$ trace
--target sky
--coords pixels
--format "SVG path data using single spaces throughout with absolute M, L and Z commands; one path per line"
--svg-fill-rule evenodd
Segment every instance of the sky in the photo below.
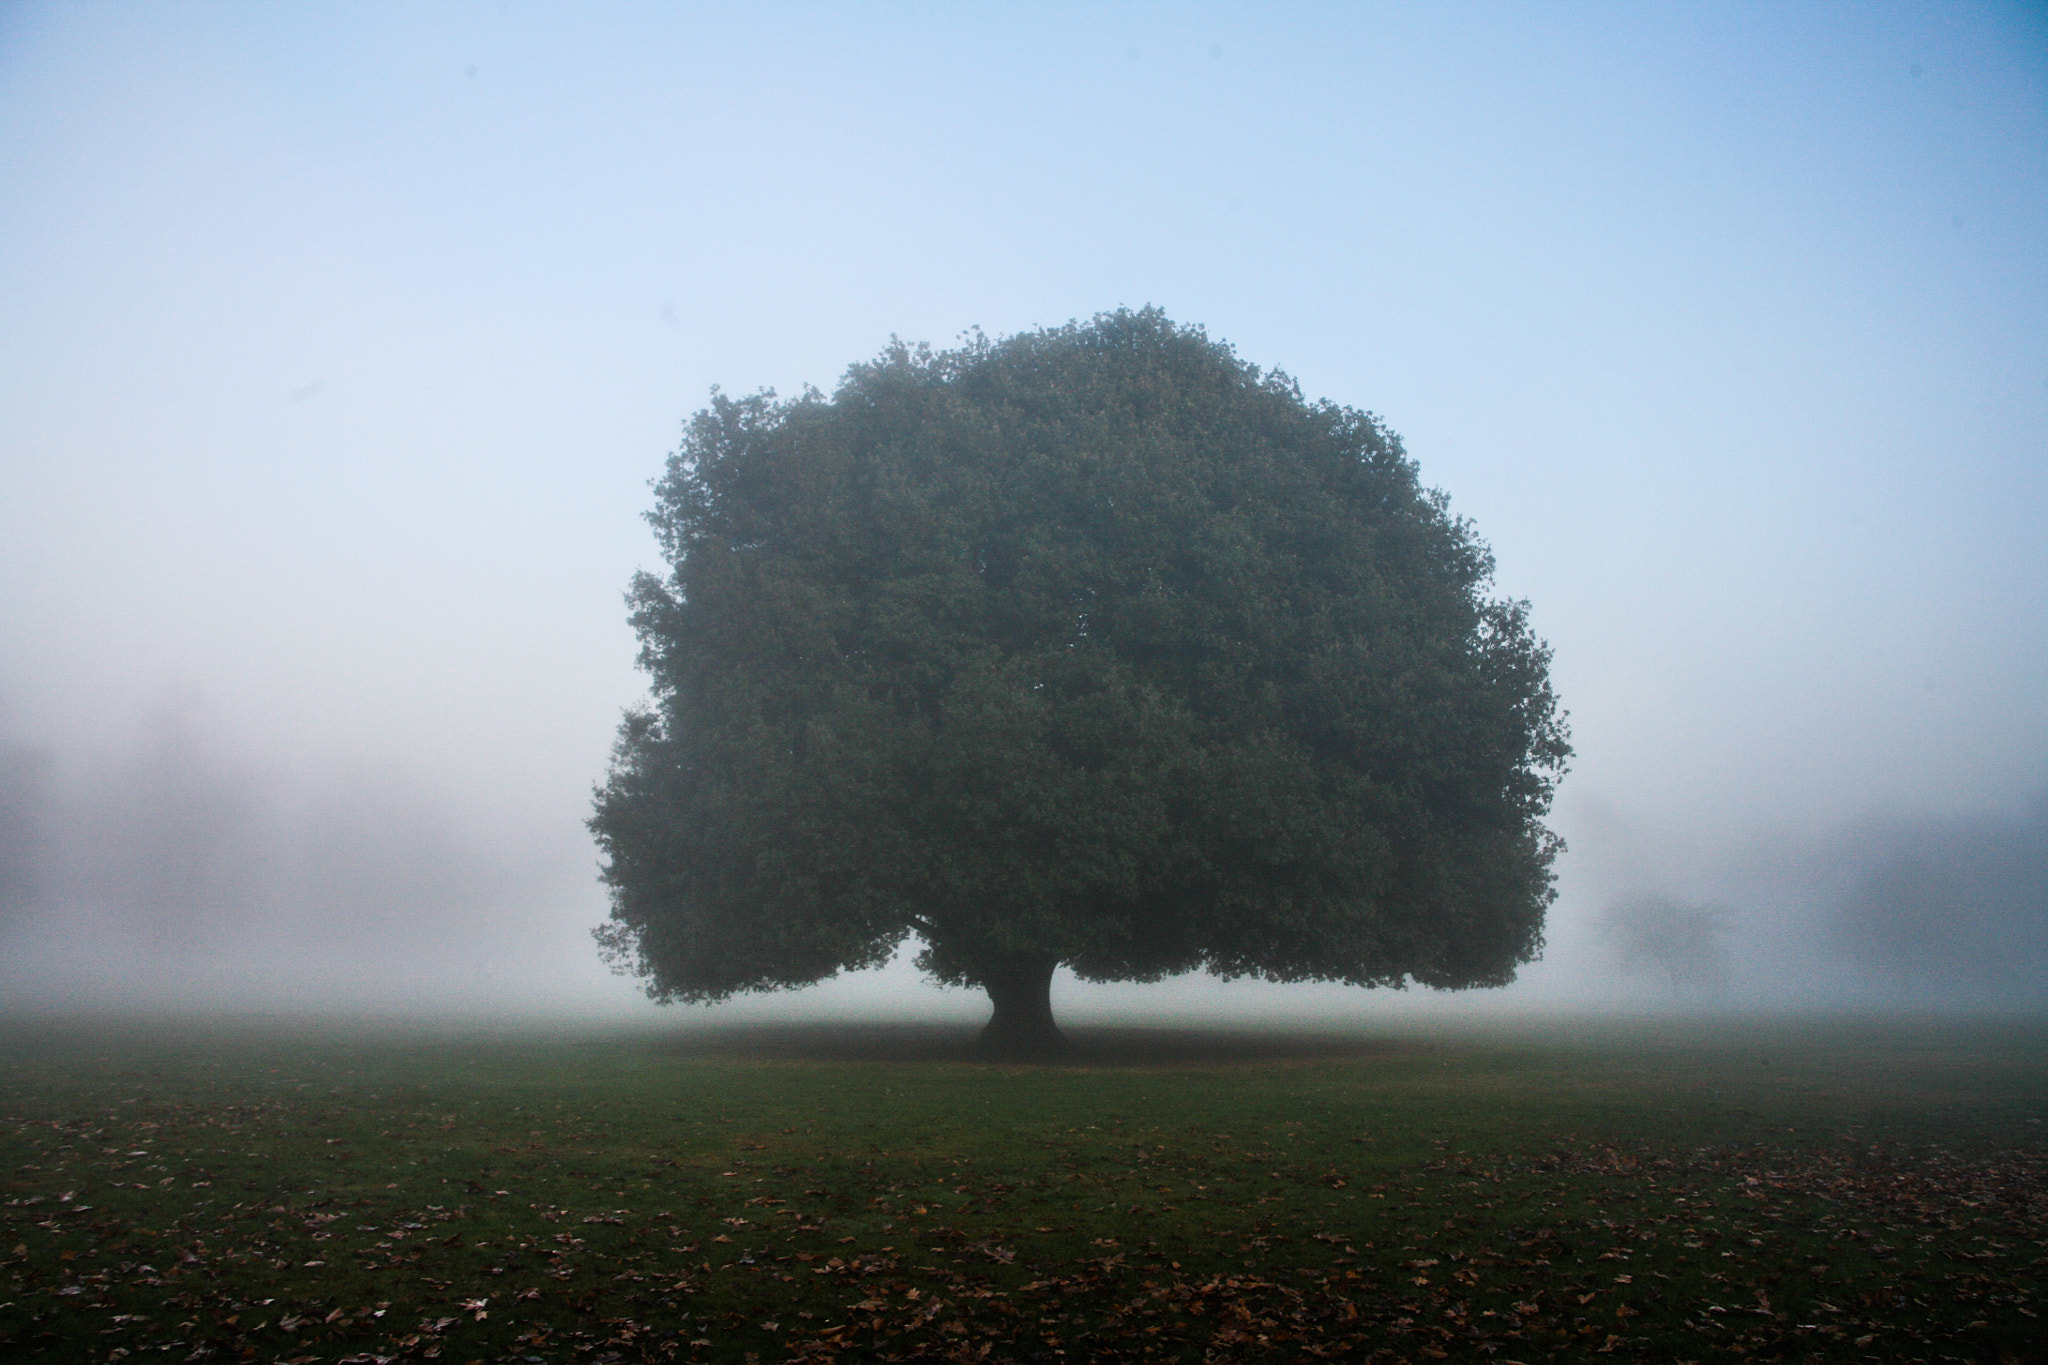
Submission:
M 1498 591 L 1531 601 L 1578 750 L 1552 822 L 1568 842 L 1546 956 L 1492 1002 L 1726 998 L 1804 1003 L 1960 982 L 2048 995 L 2048 913 L 2018 889 L 2048 823 L 2048 10 L 2021 4 L 542 5 L 12 4 L 0 10 L 0 726 L 21 867 L 0 992 L 18 1001 L 452 1001 L 653 1011 L 599 963 L 587 933 L 606 913 L 584 820 L 620 713 L 643 692 L 621 595 L 635 569 L 657 568 L 648 485 L 711 390 L 824 388 L 897 337 L 943 346 L 1153 304 L 1323 397 L 1380 414 L 1498 556 Z M 1843 907 L 1905 896 L 1913 865 L 2004 908 L 2023 966 L 1928 973 L 1853 950 Z M 1363 992 L 1190 982 L 1064 997 L 1143 1009 L 1370 1011 Z M 903 967 L 744 1009 L 959 1009 Z M 1719 958 L 1694 973 L 1614 927 L 1645 904 L 1709 926 Z

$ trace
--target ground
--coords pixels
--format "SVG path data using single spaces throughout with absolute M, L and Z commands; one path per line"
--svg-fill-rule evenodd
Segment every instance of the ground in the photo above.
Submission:
M 1026 1361 L 1358 1359 L 2035 1360 L 2048 1214 L 2048 1024 L 2033 1019 L 1523 1020 L 1499 1025 L 1389 1022 L 1322 1032 L 1074 1028 L 1079 1056 L 1057 1067 L 978 1063 L 970 1027 L 453 1027 L 107 1018 L 17 1018 L 0 1024 L 0 1351 L 22 1360 L 540 1361 L 985 1359 Z

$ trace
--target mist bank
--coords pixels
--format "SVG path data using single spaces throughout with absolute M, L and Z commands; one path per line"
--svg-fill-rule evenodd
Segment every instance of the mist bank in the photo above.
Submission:
M 1712 842 L 1686 832 L 1658 835 L 1630 825 L 1613 807 L 1584 808 L 1546 963 L 1577 994 L 1621 994 L 1683 1008 L 1747 1005 L 2032 1009 L 2048 1006 L 2048 792 L 2036 791 L 1999 806 L 1966 812 L 1888 812 L 1821 829 L 1762 828 Z
M 189 698 L 149 708 L 104 752 L 64 751 L 18 737 L 0 739 L 0 1006 L 15 1008 L 157 1008 L 654 1016 L 633 984 L 606 973 L 588 933 L 606 914 L 583 818 L 588 788 L 513 793 L 390 766 L 342 765 L 242 749 Z M 1085 983 L 1061 973 L 1055 1000 L 1064 1017 L 1324 1021 L 1350 1016 L 1530 1009 L 2036 1009 L 2048 1007 L 2048 792 L 1976 812 L 1878 815 L 1835 828 L 1657 835 L 1631 823 L 1619 806 L 1568 794 L 1559 820 L 1569 840 L 1544 956 L 1506 990 L 1444 994 L 1184 977 L 1148 984 Z M 937 990 L 917 977 L 912 944 L 890 966 L 791 992 L 674 1011 L 676 1017 L 978 1017 L 987 1007 L 979 992 Z
M 106 752 L 76 753 L 17 740 L 0 742 L 0 1001 L 16 1007 L 145 1007 L 503 1011 L 617 1005 L 631 998 L 595 961 L 586 928 L 603 911 L 589 844 L 573 817 L 560 818 L 545 799 L 463 791 L 387 764 L 317 766 L 294 755 L 252 754 L 206 722 L 202 705 L 182 698 L 144 712 L 126 740 Z

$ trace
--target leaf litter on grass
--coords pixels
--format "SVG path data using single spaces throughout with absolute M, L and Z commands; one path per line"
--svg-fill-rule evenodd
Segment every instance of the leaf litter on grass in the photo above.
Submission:
M 1374 1145 L 1290 1120 L 1261 1133 L 1184 1124 L 1042 1125 L 1007 1144 L 812 1110 L 809 1123 L 713 1124 L 700 1139 L 662 1144 L 623 1120 L 615 1138 L 591 1108 L 535 1120 L 532 1105 L 456 1117 L 449 1105 L 290 1091 L 253 1101 L 194 1089 L 144 1098 L 74 1093 L 61 1113 L 0 1112 L 0 1346 L 21 1359 L 347 1362 L 775 1360 L 1169 1360 L 1908 1359 L 2033 1360 L 2048 1223 L 2048 1166 L 2038 1145 L 1991 1147 L 1776 1133 L 1745 1142 L 1580 1137 Z

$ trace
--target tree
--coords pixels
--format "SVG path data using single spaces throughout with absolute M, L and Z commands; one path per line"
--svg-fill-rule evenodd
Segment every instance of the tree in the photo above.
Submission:
M 899 344 L 849 371 L 835 395 L 713 397 L 669 462 L 650 516 L 672 573 L 637 576 L 629 597 L 654 704 L 627 716 L 593 816 L 613 917 L 597 934 L 615 968 L 640 975 L 656 1000 L 712 1000 L 882 964 L 911 933 L 926 944 L 917 965 L 942 981 L 985 988 L 994 1008 L 982 1044 L 1004 1055 L 1058 1050 L 1048 987 L 1061 963 L 1086 980 L 1147 980 L 1202 967 L 1221 975 L 1452 988 L 1503 984 L 1538 951 L 1558 842 L 1541 824 L 1570 748 L 1525 603 L 1489 597 L 1492 556 L 1372 415 L 1304 399 L 1296 385 L 1150 309 L 940 352 Z
M 1687 903 L 1659 893 L 1642 893 L 1620 897 L 1609 905 L 1599 922 L 1602 935 L 1609 941 L 1624 970 L 1639 974 L 1661 974 L 1667 978 L 1675 995 L 1685 987 L 1710 988 L 1724 984 L 1726 972 L 1726 952 L 1723 940 L 1725 913 L 1716 908 Z

